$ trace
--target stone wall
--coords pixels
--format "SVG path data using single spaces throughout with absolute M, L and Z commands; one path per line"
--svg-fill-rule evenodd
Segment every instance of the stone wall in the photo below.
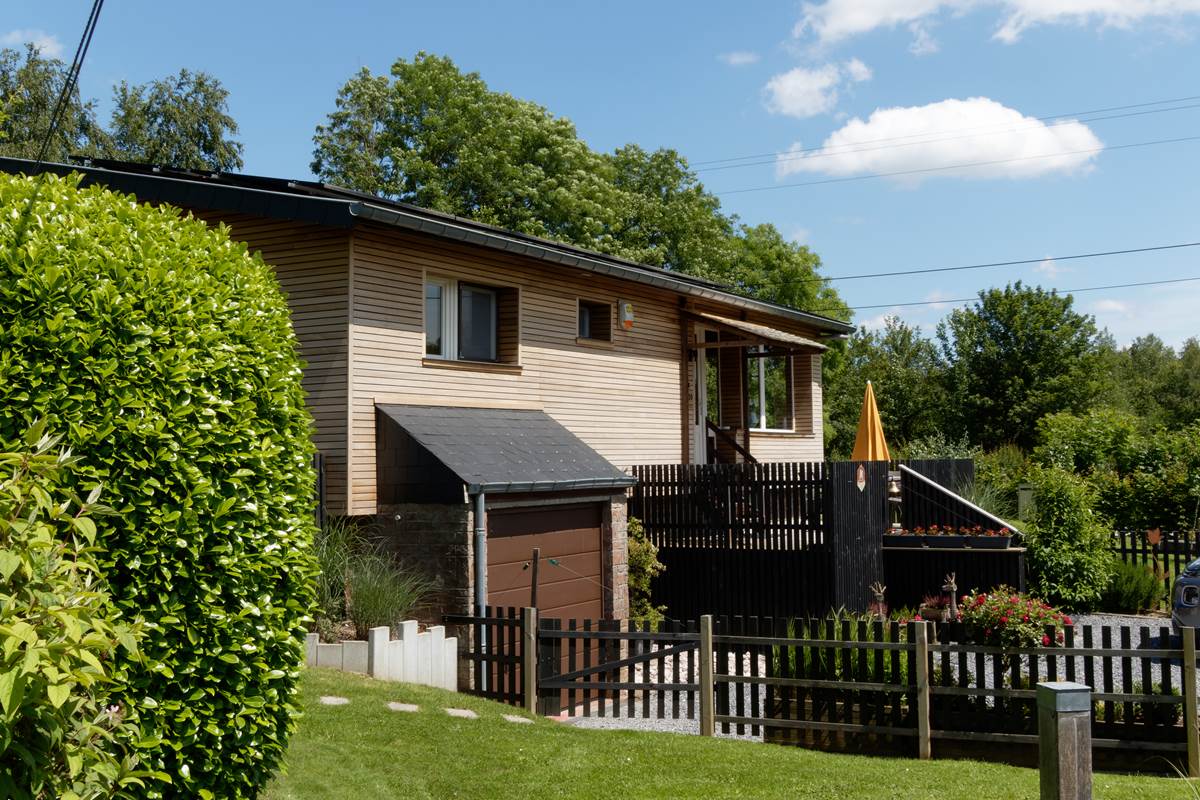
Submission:
M 626 495 L 614 495 L 607 506 L 601 533 L 602 539 L 602 567 L 606 581 L 612 588 L 612 592 L 606 596 L 604 612 L 606 617 L 617 619 L 627 619 L 629 612 L 627 522 L 628 524 L 627 501 Z
M 427 504 L 405 504 L 381 505 L 375 521 L 377 534 L 384 547 L 406 566 L 422 573 L 434 581 L 434 591 L 421 615 L 421 622 L 438 624 L 443 613 L 470 613 L 472 601 L 472 579 L 471 514 L 468 506 L 464 503 L 451 505 Z

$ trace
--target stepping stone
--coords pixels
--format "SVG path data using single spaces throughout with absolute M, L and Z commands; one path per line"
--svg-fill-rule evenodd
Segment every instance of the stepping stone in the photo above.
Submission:
M 396 702 L 388 702 L 387 706 L 390 710 L 398 712 L 408 712 L 410 713 L 419 711 L 419 706 L 415 704 Z
M 468 709 L 446 708 L 445 710 L 447 714 L 453 717 L 468 719 L 476 719 L 478 715 L 473 711 Z
M 502 715 L 504 719 L 512 723 L 523 724 L 532 724 L 534 720 L 522 716 L 509 714 Z
M 350 701 L 348 698 L 336 696 L 320 696 L 320 703 L 324 705 L 336 706 L 347 705 Z

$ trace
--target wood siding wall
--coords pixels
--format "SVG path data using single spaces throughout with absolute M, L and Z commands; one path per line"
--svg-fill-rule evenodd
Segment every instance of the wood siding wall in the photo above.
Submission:
M 386 403 L 542 409 L 619 467 L 681 460 L 679 389 L 679 315 L 676 295 L 491 251 L 383 229 L 357 228 L 352 244 L 351 386 L 351 513 L 375 513 L 375 403 Z M 426 273 L 520 289 L 520 367 L 424 362 L 423 281 Z M 632 331 L 614 330 L 612 344 L 581 344 L 576 342 L 578 298 L 599 301 L 631 300 L 637 318 Z
M 313 441 L 324 456 L 326 475 L 326 504 L 328 513 L 344 513 L 347 474 L 348 318 L 348 292 L 349 234 L 348 230 L 226 213 L 192 211 L 196 217 L 210 223 L 223 222 L 230 226 L 232 238 L 246 242 L 252 251 L 260 251 L 264 260 L 274 267 L 281 287 L 287 296 L 304 364 L 303 384 L 308 407 L 316 425 Z

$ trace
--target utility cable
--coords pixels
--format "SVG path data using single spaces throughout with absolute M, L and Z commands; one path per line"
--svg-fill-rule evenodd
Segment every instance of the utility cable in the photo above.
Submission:
M 1200 276 L 1191 277 L 1100 286 L 1065 289 L 1051 288 L 1050 292 L 1056 294 L 1070 294 L 1115 289 L 1163 285 L 1200 281 Z M 967 298 L 931 300 L 856 306 L 847 306 L 851 310 L 865 310 L 945 304 L 953 304 L 970 302 L 980 299 L 976 296 Z M 831 311 L 841 309 L 830 306 L 821 309 Z

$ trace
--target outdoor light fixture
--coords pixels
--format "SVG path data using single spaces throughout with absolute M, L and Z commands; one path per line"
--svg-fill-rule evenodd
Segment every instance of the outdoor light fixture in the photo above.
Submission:
M 898 530 L 901 528 L 901 504 L 900 473 L 897 471 L 889 471 L 888 476 L 888 485 L 887 490 L 892 530 Z

